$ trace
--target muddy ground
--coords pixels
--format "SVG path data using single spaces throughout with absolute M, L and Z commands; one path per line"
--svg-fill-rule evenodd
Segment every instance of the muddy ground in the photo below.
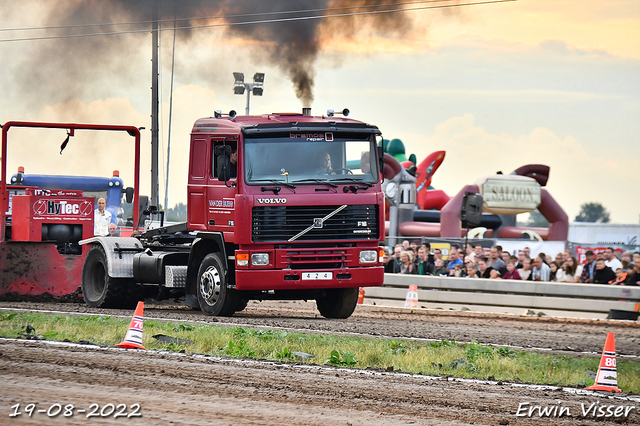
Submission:
M 88 346 L 51 345 L 41 342 L 0 340 L 0 424 L 81 424 L 114 422 L 113 416 L 86 418 L 94 403 L 107 414 L 111 405 L 127 404 L 123 412 L 131 413 L 133 404 L 140 404 L 142 417 L 118 418 L 119 422 L 132 424 L 313 425 L 389 425 L 404 424 L 449 425 L 475 424 L 490 425 L 537 425 L 640 424 L 640 397 L 633 400 L 609 399 L 592 395 L 578 395 L 558 389 L 531 389 L 502 384 L 473 383 L 376 372 L 368 374 L 329 367 L 292 365 L 126 350 Z M 600 354 L 607 332 L 615 331 L 617 353 L 640 356 L 640 324 L 628 322 L 572 320 L 442 311 L 406 311 L 361 305 L 348 320 L 325 320 L 316 315 L 314 304 L 301 302 L 251 302 L 246 310 L 231 318 L 214 318 L 170 304 L 146 304 L 144 317 L 167 318 L 216 323 L 239 324 L 390 336 L 456 340 L 552 349 L 558 351 L 585 351 Z M 91 309 L 81 304 L 31 304 L 2 301 L 0 308 L 45 309 L 130 316 L 131 312 Z M 584 417 L 582 411 L 595 404 L 614 407 L 636 407 L 616 420 Z M 527 403 L 533 406 L 566 408 L 562 417 L 518 417 L 516 412 Z M 50 418 L 45 411 L 56 412 L 56 404 L 74 404 L 74 416 Z M 38 411 L 30 417 L 23 412 L 28 403 L 36 403 Z M 22 415 L 10 418 L 14 404 L 20 404 Z

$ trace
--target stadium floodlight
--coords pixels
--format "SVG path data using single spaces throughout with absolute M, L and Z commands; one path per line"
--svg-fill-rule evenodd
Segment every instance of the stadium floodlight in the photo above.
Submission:
M 243 95 L 246 90 L 247 98 L 246 107 L 245 112 L 248 116 L 250 112 L 250 95 L 259 96 L 263 96 L 263 89 L 265 74 L 263 73 L 255 73 L 253 77 L 253 83 L 244 83 L 244 73 L 234 72 L 233 74 L 235 79 L 234 86 L 234 94 L 239 95 Z
M 233 74 L 235 79 L 235 83 L 236 85 L 240 84 L 244 84 L 244 75 L 243 73 L 235 72 Z

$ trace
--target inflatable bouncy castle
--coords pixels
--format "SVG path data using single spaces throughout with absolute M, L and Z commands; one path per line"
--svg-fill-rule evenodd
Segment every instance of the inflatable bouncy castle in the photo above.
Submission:
M 390 141 L 383 141 L 385 163 L 383 189 L 386 201 L 387 235 L 392 239 L 410 237 L 435 237 L 460 238 L 468 234 L 477 237 L 533 239 L 555 241 L 564 241 L 568 238 L 569 221 L 566 213 L 545 188 L 550 172 L 549 166 L 536 164 L 519 167 L 509 174 L 498 174 L 481 177 L 473 183 L 466 185 L 451 199 L 444 191 L 431 187 L 433 176 L 444 160 L 446 151 L 435 151 L 417 165 L 414 153 L 407 159 L 403 143 L 398 138 Z M 478 226 L 471 230 L 462 229 L 461 213 L 463 200 L 466 194 L 477 194 L 482 197 L 482 215 Z M 516 227 L 516 214 L 530 212 L 536 209 L 549 221 L 549 228 Z

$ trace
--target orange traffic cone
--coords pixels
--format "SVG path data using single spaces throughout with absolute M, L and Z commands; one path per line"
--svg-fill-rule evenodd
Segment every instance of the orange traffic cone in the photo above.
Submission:
M 617 375 L 614 332 L 609 332 L 606 339 L 595 383 L 595 385 L 585 388 L 589 390 L 598 390 L 616 392 L 622 392 L 622 390 L 617 387 Z
M 418 306 L 418 300 L 417 285 L 410 285 L 407 294 L 404 307 L 415 308 L 419 307 Z
M 363 304 L 365 294 L 365 290 L 362 288 L 360 288 L 358 297 L 357 304 Z
M 140 349 L 147 350 L 142 345 L 143 318 L 144 302 L 140 301 L 137 305 L 130 325 L 125 337 L 124 341 L 116 345 L 118 347 L 125 348 Z

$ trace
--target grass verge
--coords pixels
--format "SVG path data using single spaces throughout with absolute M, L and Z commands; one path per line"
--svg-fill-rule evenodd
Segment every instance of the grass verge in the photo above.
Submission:
M 336 365 L 363 369 L 370 368 L 419 374 L 496 380 L 501 381 L 583 387 L 590 386 L 594 382 L 588 373 L 597 371 L 600 359 L 565 355 L 542 354 L 529 351 L 515 351 L 509 348 L 474 343 L 464 344 L 453 341 L 421 342 L 410 340 L 344 336 L 259 329 L 145 320 L 143 344 L 147 349 L 175 351 L 241 358 L 245 357 L 278 361 Z M 113 346 L 122 341 L 131 320 L 104 316 L 83 316 L 9 312 L 0 314 L 0 337 L 65 341 Z M 640 361 L 617 360 L 618 386 L 627 393 L 640 394 Z

